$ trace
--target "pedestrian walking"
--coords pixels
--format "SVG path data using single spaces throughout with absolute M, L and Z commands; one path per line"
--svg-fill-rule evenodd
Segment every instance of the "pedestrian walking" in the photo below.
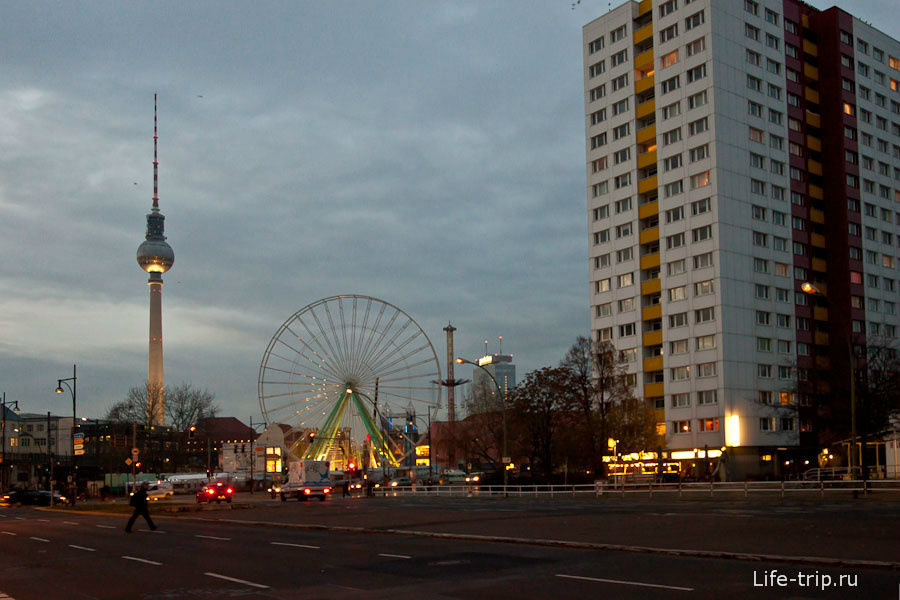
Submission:
M 126 524 L 125 531 L 131 534 L 133 525 L 138 516 L 143 516 L 152 531 L 157 529 L 149 514 L 147 490 L 148 490 L 148 482 L 143 482 L 140 488 L 131 496 L 130 504 L 135 510 Z
M 350 485 L 349 481 L 345 480 L 342 484 L 342 497 L 346 497 L 350 495 L 349 491 L 349 487 Z

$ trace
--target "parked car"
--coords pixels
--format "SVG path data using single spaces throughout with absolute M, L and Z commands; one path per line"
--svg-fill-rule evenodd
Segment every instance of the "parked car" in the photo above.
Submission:
M 391 480 L 388 484 L 388 486 L 393 487 L 407 487 L 412 485 L 412 480 L 408 477 L 398 477 Z
M 223 501 L 230 503 L 232 502 L 233 488 L 221 482 L 215 482 L 204 486 L 197 494 L 197 503 L 205 502 L 210 503 L 214 502 L 219 503 Z

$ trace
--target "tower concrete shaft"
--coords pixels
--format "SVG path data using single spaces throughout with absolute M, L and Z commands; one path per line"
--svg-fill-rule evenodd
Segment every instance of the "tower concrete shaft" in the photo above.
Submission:
M 449 324 L 443 329 L 446 333 L 447 361 L 448 419 L 451 429 L 456 420 L 455 411 L 455 385 L 451 382 L 455 382 L 454 371 L 455 360 L 453 334 L 456 328 Z
M 161 311 L 163 282 L 160 273 L 151 273 L 148 283 L 150 290 L 149 348 L 148 355 L 147 402 L 148 422 L 152 425 L 163 425 L 165 421 L 164 388 L 163 353 L 162 334 L 162 318 Z

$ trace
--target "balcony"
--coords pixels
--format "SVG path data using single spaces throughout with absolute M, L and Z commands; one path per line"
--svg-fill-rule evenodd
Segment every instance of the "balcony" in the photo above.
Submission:
M 644 359 L 643 362 L 643 370 L 645 373 L 653 371 L 662 371 L 663 367 L 663 359 L 662 355 L 657 357 Z
M 815 320 L 820 321 L 828 321 L 828 309 L 824 307 L 817 307 L 819 306 L 813 308 L 813 316 Z M 818 331 L 816 335 L 828 335 Z
M 640 232 L 639 239 L 639 244 L 644 244 L 655 241 L 659 241 L 659 230 L 658 226 L 656 227 L 652 227 Z
M 818 56 L 818 52 L 817 45 L 807 40 L 803 40 L 803 49 L 804 53 L 809 54 L 813 56 Z
M 653 36 L 653 31 L 652 20 L 651 22 L 638 29 L 634 31 L 633 36 L 633 44 L 637 45 Z
M 811 135 L 807 135 L 807 145 L 810 150 L 818 152 L 821 152 L 822 148 L 821 141 L 820 139 L 816 137 Z
M 655 305 L 649 306 L 642 308 L 641 316 L 643 321 L 657 319 L 657 320 L 661 319 L 662 315 L 661 304 L 657 304 Z M 654 255 L 658 257 L 660 255 Z
M 810 221 L 816 223 L 821 224 L 825 223 L 824 213 L 822 210 L 811 208 L 810 211 Z
M 818 248 L 827 248 L 825 238 L 822 234 L 817 234 L 811 234 L 810 241 L 811 245 Z M 815 258 L 813 260 L 813 270 L 823 272 L 826 270 L 825 265 L 825 261 L 821 259 Z M 822 268 L 815 268 L 818 266 Z
M 651 114 L 655 114 L 655 99 L 650 99 L 638 104 L 636 109 L 635 114 L 636 119 L 640 119 Z
M 658 215 L 658 201 L 655 200 L 653 201 L 639 206 L 639 219 L 642 219 L 650 217 L 654 215 Z
M 645 179 L 638 182 L 638 194 L 644 194 L 657 189 L 657 178 L 655 175 Z
M 822 200 L 824 199 L 824 193 L 822 188 L 818 186 L 810 184 L 808 188 L 808 192 L 810 196 L 815 199 Z
M 655 81 L 653 75 L 650 75 L 635 82 L 635 94 L 638 95 L 642 93 L 653 89 Z
M 661 280 L 657 278 L 658 279 L 654 279 L 641 282 L 641 295 L 647 295 L 657 293 L 661 293 Z M 653 344 L 648 344 L 645 340 L 644 345 L 651 345 Z
M 654 151 L 645 153 L 638 156 L 637 160 L 637 164 L 638 170 L 652 165 L 656 165 L 657 159 L 657 154 L 655 150 Z
M 806 100 L 810 102 L 815 104 L 819 104 L 819 94 L 816 90 L 807 87 L 805 91 L 805 96 Z
M 660 266 L 661 262 L 660 255 L 659 251 L 658 253 L 649 254 L 640 258 L 640 266 L 642 270 Z
M 655 141 L 656 135 L 656 128 L 655 124 L 641 128 L 637 131 L 636 136 L 636 143 L 641 144 L 646 143 L 650 141 Z
M 821 126 L 821 119 L 819 114 L 811 112 L 807 110 L 806 115 L 806 121 L 810 126 L 818 128 Z
M 644 396 L 647 397 L 660 397 L 664 395 L 664 383 L 655 383 L 653 384 L 644 384 L 643 388 Z
M 820 332 L 816 331 L 814 335 L 814 340 L 816 345 L 826 346 L 829 345 L 829 334 L 825 332 Z
M 651 49 L 645 51 L 637 55 L 634 60 L 635 68 L 639 70 L 644 70 L 640 68 L 648 65 L 652 66 L 654 61 L 654 54 L 651 46 Z
M 818 69 L 814 66 L 809 64 L 804 64 L 804 75 L 809 79 L 813 80 L 818 81 L 819 77 Z

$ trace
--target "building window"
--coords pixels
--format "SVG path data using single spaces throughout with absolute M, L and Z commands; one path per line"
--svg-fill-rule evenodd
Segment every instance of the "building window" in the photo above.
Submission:
M 671 395 L 671 408 L 685 408 L 691 406 L 690 399 L 690 393 L 680 393 Z
M 677 434 L 684 433 L 689 433 L 691 430 L 691 420 L 678 420 L 678 421 L 672 421 L 673 433 Z
M 719 418 L 706 418 L 704 419 L 698 419 L 699 431 L 719 431 Z
M 717 390 L 707 390 L 705 391 L 699 391 L 697 394 L 697 404 L 702 405 L 717 404 Z

